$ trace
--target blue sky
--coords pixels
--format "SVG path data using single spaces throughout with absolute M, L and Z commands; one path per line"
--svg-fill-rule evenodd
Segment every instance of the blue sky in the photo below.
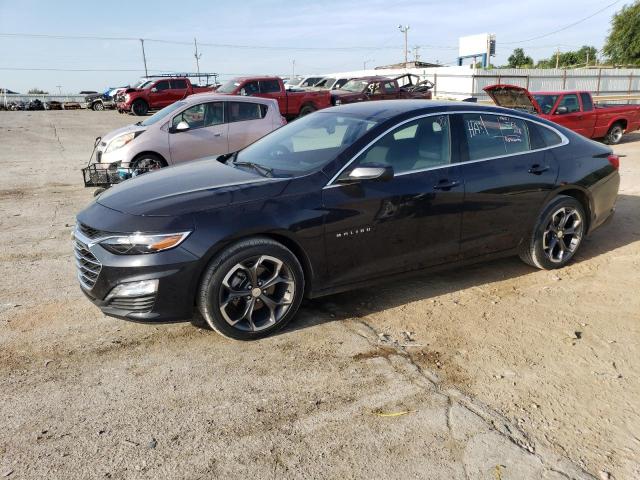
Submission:
M 226 74 L 281 74 L 291 72 L 294 58 L 297 73 L 319 73 L 360 69 L 366 59 L 369 66 L 403 61 L 403 38 L 397 24 L 409 24 L 409 46 L 420 45 L 421 60 L 450 63 L 455 61 L 459 36 L 488 32 L 497 34 L 497 64 L 504 63 L 514 47 L 522 46 L 534 59 L 551 56 L 557 46 L 566 51 L 587 44 L 601 48 L 608 32 L 611 15 L 625 3 L 621 2 L 581 24 L 540 40 L 518 44 L 512 43 L 555 30 L 602 8 L 614 0 L 537 0 L 534 5 L 526 1 L 426 0 L 308 1 L 304 0 L 184 1 L 71 1 L 0 0 L 0 33 L 13 33 L 144 38 L 190 42 L 196 37 L 202 43 L 279 47 L 275 49 L 240 48 L 201 46 L 201 70 Z M 82 89 L 97 90 L 134 82 L 144 72 L 139 41 L 76 40 L 0 37 L 0 86 L 21 92 L 36 87 L 51 91 L 76 92 Z M 145 43 L 149 71 L 196 71 L 192 45 L 175 45 L 150 41 Z M 105 69 L 105 72 L 68 72 L 13 70 L 19 68 Z M 353 50 L 322 50 L 345 47 L 367 47 Z M 296 50 L 290 47 L 315 47 L 319 50 Z

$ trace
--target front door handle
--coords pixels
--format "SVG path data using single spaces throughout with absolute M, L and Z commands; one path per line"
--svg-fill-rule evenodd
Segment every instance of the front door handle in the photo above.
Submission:
M 432 187 L 436 190 L 449 190 L 454 187 L 459 185 L 461 183 L 460 182 L 456 180 L 450 181 L 446 179 L 445 179 L 443 180 L 442 180 L 437 184 Z
M 528 171 L 528 173 L 539 175 L 550 169 L 548 168 L 550 167 L 537 164 L 533 164 Z

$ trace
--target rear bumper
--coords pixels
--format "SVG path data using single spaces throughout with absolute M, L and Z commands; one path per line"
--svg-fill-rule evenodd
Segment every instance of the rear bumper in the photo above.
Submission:
M 591 194 L 593 201 L 592 211 L 589 234 L 611 219 L 614 213 L 620 184 L 620 177 L 617 170 L 595 184 L 591 189 Z

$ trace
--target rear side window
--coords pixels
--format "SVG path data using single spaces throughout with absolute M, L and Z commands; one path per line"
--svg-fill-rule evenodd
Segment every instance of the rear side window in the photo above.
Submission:
M 593 110 L 593 104 L 592 99 L 590 94 L 586 92 L 582 92 L 581 95 L 580 93 L 583 107 L 583 111 L 589 111 Z
M 160 81 L 155 84 L 155 88 L 159 91 L 170 89 L 170 85 L 168 80 L 162 80 L 164 81 Z
M 390 93 L 394 92 L 396 91 L 396 87 L 394 83 L 392 82 L 385 82 L 383 85 L 385 92 Z
M 526 121 L 514 117 L 485 114 L 462 114 L 469 155 L 469 160 L 477 160 L 525 152 L 531 149 L 528 130 Z
M 280 92 L 280 86 L 278 81 L 276 80 L 265 80 L 267 81 L 262 81 L 260 82 L 261 86 L 261 93 L 276 93 Z
M 233 122 L 263 119 L 267 111 L 267 106 L 262 104 L 247 102 L 228 102 L 227 106 L 229 122 Z
M 187 84 L 186 80 L 182 79 L 178 79 L 180 80 L 171 80 L 171 84 L 173 89 L 187 89 Z
M 562 143 L 562 139 L 556 132 L 549 128 L 542 125 L 531 122 L 526 122 L 529 130 L 531 147 L 533 149 L 539 149 L 553 147 Z

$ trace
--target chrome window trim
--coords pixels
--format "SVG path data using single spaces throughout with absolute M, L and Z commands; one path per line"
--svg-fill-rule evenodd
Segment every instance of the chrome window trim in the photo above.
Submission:
M 539 152 L 561 147 L 569 144 L 569 139 L 561 132 L 553 127 L 536 120 L 523 117 L 516 114 L 511 114 L 491 112 L 486 112 L 479 110 L 460 110 L 462 111 L 441 112 L 425 114 L 413 117 L 395 125 L 386 130 L 370 142 L 353 156 L 328 182 L 322 189 L 344 186 L 333 182 L 366 150 L 387 134 L 406 123 L 431 116 L 444 115 L 467 114 L 481 114 L 499 116 L 506 116 L 537 124 L 544 128 L 551 130 L 561 138 L 561 143 L 552 146 L 529 150 L 525 152 L 512 153 L 479 159 L 460 162 L 456 162 L 423 169 L 412 170 L 400 173 L 393 176 L 400 176 L 462 165 L 482 162 L 519 155 Z M 452 136 L 450 130 L 450 143 L 452 147 Z

